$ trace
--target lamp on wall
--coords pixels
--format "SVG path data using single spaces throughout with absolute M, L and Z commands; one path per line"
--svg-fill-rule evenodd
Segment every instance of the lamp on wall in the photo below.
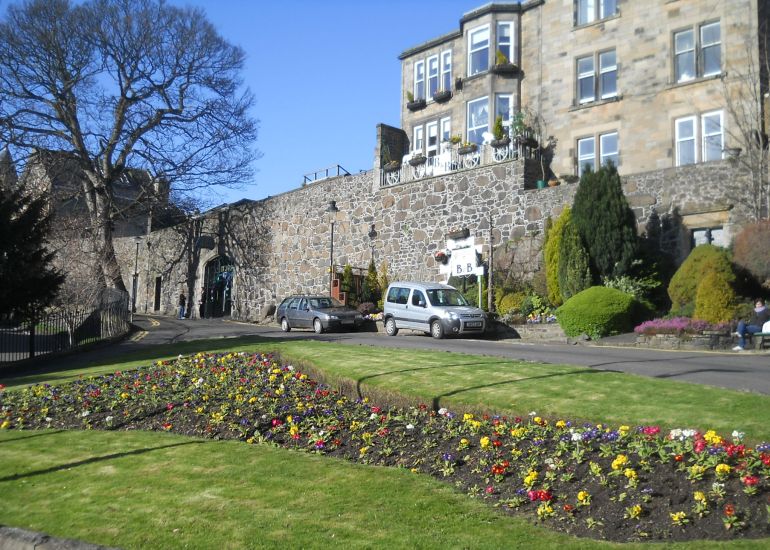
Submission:
M 132 313 L 136 313 L 136 297 L 138 286 L 138 262 L 139 246 L 142 241 L 142 237 L 136 237 L 135 240 L 136 247 L 135 256 L 135 267 L 133 275 L 132 294 Z
M 370 242 L 371 255 L 371 259 L 374 260 L 374 241 L 378 234 L 376 230 L 375 229 L 375 224 L 371 224 L 371 227 L 369 233 L 368 231 L 368 235 Z
M 330 245 L 330 254 L 329 277 L 329 292 L 332 292 L 334 264 L 333 265 L 334 245 L 334 227 L 336 219 L 336 215 L 339 211 L 335 201 L 329 201 L 329 205 L 325 211 L 330 214 L 331 222 Z

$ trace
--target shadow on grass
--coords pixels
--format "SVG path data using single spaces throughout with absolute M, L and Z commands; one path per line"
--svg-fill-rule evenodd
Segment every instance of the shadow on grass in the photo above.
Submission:
M 182 446 L 202 444 L 207 442 L 201 441 L 188 441 L 155 447 L 139 449 L 90 458 L 78 461 L 20 474 L 14 474 L 0 478 L 0 483 L 10 481 L 46 474 L 104 461 L 129 456 L 134 456 L 143 454 L 154 451 Z
M 41 433 L 36 433 L 19 437 L 15 437 L 5 438 L 2 440 L 0 440 L 0 444 L 13 442 L 35 438 L 40 437 L 44 437 L 61 433 L 65 433 L 65 430 L 55 430 L 47 432 Z

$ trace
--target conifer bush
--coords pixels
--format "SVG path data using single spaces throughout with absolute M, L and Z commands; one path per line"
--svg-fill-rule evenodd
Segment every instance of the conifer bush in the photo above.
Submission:
M 512 312 L 520 312 L 522 308 L 522 305 L 527 297 L 527 293 L 520 291 L 516 292 L 512 292 L 505 294 L 496 306 L 497 308 L 497 312 L 501 315 L 505 315 Z
M 556 312 L 557 320 L 567 336 L 575 337 L 585 333 L 593 339 L 612 334 L 632 331 L 635 325 L 635 317 L 638 310 L 638 304 L 632 296 L 615 289 L 599 286 L 595 286 L 582 291 L 566 301 Z
M 710 271 L 698 285 L 695 303 L 694 318 L 714 324 L 727 322 L 733 319 L 735 311 L 735 295 L 732 286 L 723 273 L 716 271 Z
M 722 276 L 731 286 L 735 280 L 735 275 L 727 252 L 723 249 L 710 244 L 705 244 L 695 247 L 673 276 L 669 284 L 668 293 L 672 303 L 672 313 L 679 313 L 686 312 L 694 307 L 698 286 L 709 273 L 715 272 Z
M 590 271 L 588 254 L 574 225 L 568 221 L 564 226 L 559 247 L 558 277 L 560 293 L 564 300 L 568 299 L 574 295 L 590 287 L 592 279 Z
M 559 267 L 561 259 L 560 252 L 561 243 L 563 238 L 564 229 L 571 219 L 571 208 L 565 207 L 558 219 L 549 228 L 544 249 L 545 268 L 546 272 L 547 295 L 548 299 L 553 306 L 558 306 L 562 304 L 564 300 L 559 283 Z

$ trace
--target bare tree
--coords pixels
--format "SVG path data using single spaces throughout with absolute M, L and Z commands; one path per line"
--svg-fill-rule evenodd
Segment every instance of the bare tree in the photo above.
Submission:
M 125 290 L 112 242 L 114 219 L 121 214 L 115 187 L 135 170 L 145 170 L 156 176 L 135 200 L 156 201 L 160 188 L 168 185 L 176 196 L 188 195 L 210 186 L 239 186 L 249 179 L 251 162 L 258 154 L 250 148 L 256 136 L 257 123 L 251 116 L 252 96 L 239 79 L 245 53 L 219 36 L 201 10 L 167 5 L 163 0 L 87 0 L 79 4 L 65 0 L 29 0 L 20 5 L 11 5 L 0 25 L 0 139 L 28 157 L 38 150 L 63 151 L 75 160 L 85 176 L 80 183 L 90 219 L 90 228 L 104 285 Z
M 770 167 L 770 156 L 768 150 L 767 120 L 768 98 L 768 75 L 770 75 L 770 25 L 761 16 L 756 34 L 751 33 L 747 36 L 744 54 L 740 59 L 741 64 L 728 66 L 728 71 L 723 78 L 723 94 L 727 111 L 733 123 L 727 127 L 726 133 L 731 142 L 726 149 L 728 159 L 744 167 L 750 175 L 753 213 L 756 221 L 770 216 L 770 192 L 768 174 Z

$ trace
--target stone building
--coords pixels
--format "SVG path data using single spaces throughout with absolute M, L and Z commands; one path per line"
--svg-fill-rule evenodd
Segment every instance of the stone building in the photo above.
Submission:
M 627 197 L 642 231 L 651 216 L 662 219 L 669 248 L 682 259 L 694 244 L 707 241 L 728 245 L 739 226 L 765 212 L 767 173 L 759 173 L 743 160 L 752 145 L 737 138 L 747 136 L 735 114 L 745 74 L 763 57 L 761 30 L 768 14 L 768 0 L 652 0 L 645 2 L 605 0 L 529 0 L 519 3 L 491 3 L 463 15 L 458 29 L 402 53 L 402 128 L 378 125 L 372 172 L 328 178 L 275 197 L 223 206 L 170 228 L 150 233 L 140 248 L 132 238 L 117 242 L 125 279 L 138 272 L 138 311 L 172 313 L 182 290 L 194 306 L 192 316 L 226 315 L 253 320 L 261 319 L 280 299 L 296 291 L 330 292 L 330 281 L 345 264 L 364 268 L 373 257 L 378 265 L 387 260 L 391 278 L 441 280 L 446 276 L 435 256 L 460 229 L 473 238 L 486 258 L 492 246 L 498 260 L 515 261 L 533 272 L 541 260 L 538 248 L 546 218 L 558 215 L 574 196 L 576 179 L 586 165 L 596 167 L 609 160 L 618 165 Z M 766 126 L 767 73 L 762 73 L 756 123 L 749 133 L 761 145 Z M 494 118 L 499 115 L 506 123 L 504 139 L 492 143 Z M 556 177 L 562 184 L 547 188 L 535 182 Z M 329 200 L 335 201 L 339 212 L 329 212 Z

